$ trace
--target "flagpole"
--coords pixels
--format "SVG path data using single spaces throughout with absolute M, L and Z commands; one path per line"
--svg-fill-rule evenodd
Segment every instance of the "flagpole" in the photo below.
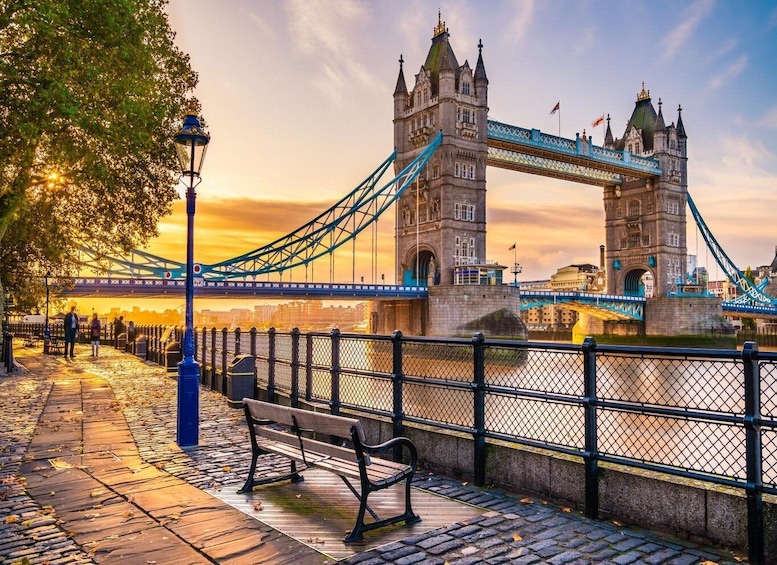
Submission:
M 559 105 L 558 116 L 558 135 L 559 139 L 561 137 L 560 130 L 560 116 L 561 114 L 560 107 Z

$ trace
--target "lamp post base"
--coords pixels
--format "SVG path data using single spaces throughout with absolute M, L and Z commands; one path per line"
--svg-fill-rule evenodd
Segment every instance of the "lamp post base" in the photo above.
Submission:
M 178 367 L 178 385 L 177 426 L 176 441 L 179 447 L 197 446 L 198 442 L 200 366 L 192 357 L 185 357 Z

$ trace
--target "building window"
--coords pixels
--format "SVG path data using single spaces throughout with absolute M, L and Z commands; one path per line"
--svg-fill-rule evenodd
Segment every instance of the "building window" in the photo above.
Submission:
M 667 245 L 671 247 L 679 247 L 680 245 L 680 236 L 678 233 L 670 232 L 667 235 Z
M 638 234 L 630 234 L 629 239 L 629 247 L 632 248 L 636 248 L 640 246 L 640 235 Z
M 466 95 L 470 95 L 470 83 L 468 82 L 463 82 L 462 85 L 462 94 Z
M 668 199 L 667 202 L 667 212 L 670 214 L 679 215 L 680 209 L 679 201 L 675 199 Z
M 636 200 L 631 200 L 628 204 L 628 217 L 635 217 L 640 215 L 640 207 L 641 209 L 640 201 L 635 199 Z
M 646 234 L 642 236 L 642 245 L 645 247 L 649 247 L 650 245 L 650 234 Z
M 454 165 L 454 177 L 459 177 L 460 175 L 460 167 L 458 162 L 457 161 Z

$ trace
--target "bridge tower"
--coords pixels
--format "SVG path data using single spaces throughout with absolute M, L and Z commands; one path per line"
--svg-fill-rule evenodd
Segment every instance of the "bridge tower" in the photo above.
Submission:
M 611 294 L 648 295 L 664 297 L 675 291 L 685 278 L 686 268 L 686 206 L 688 185 L 687 172 L 687 138 L 681 115 L 682 108 L 678 108 L 677 124 L 665 125 L 660 98 L 657 114 L 652 104 L 649 92 L 644 89 L 644 82 L 622 138 L 613 139 L 608 116 L 604 147 L 625 150 L 636 155 L 651 156 L 659 161 L 662 174 L 655 179 L 639 179 L 625 176 L 622 186 L 609 185 L 604 190 L 605 226 L 606 236 L 607 292 Z
M 482 58 L 482 43 L 478 44 L 479 53 L 474 71 L 466 61 L 460 66 L 450 44 L 448 30 L 438 15 L 438 20 L 426 60 L 416 75 L 412 90 L 408 91 L 404 77 L 402 57 L 394 95 L 394 140 L 397 153 L 395 169 L 398 173 L 423 149 L 438 131 L 444 132 L 442 144 L 411 190 L 407 189 L 397 203 L 396 240 L 397 280 L 405 284 L 451 285 L 454 281 L 454 267 L 458 265 L 478 265 L 486 262 L 486 185 L 488 82 Z

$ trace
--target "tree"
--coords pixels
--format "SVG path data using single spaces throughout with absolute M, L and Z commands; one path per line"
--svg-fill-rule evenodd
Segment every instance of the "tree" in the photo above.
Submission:
M 18 294 L 41 295 L 43 274 L 68 275 L 78 270 L 78 246 L 83 243 L 98 251 L 129 251 L 157 234 L 158 219 L 172 210 L 178 166 L 172 139 L 198 79 L 187 56 L 176 47 L 165 11 L 166 0 L 0 0 L 0 132 L 0 268 L 0 283 Z

